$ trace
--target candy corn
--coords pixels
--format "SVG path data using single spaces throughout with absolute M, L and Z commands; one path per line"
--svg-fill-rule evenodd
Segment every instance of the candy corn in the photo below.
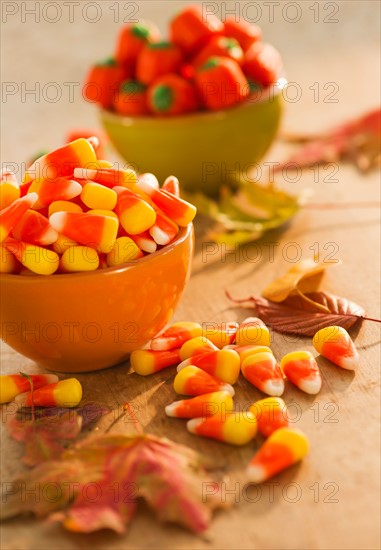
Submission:
M 0 376 L 0 403 L 3 404 L 12 401 L 18 394 L 30 391 L 31 385 L 28 378 L 19 374 L 15 374 L 13 375 L 4 375 Z M 58 381 L 58 377 L 55 375 L 28 375 L 32 381 L 34 390 L 42 387 L 46 385 L 54 383 Z
M 262 35 L 261 29 L 256 25 L 249 23 L 243 20 L 238 22 L 237 23 L 236 19 L 231 17 L 232 18 L 226 18 L 224 28 L 224 34 L 237 40 L 241 47 L 245 52 L 256 42 L 260 42 Z
M 286 405 L 282 399 L 278 397 L 267 397 L 254 403 L 249 410 L 256 418 L 258 430 L 263 436 L 267 437 L 280 428 L 289 426 L 289 424 Z
M 228 345 L 222 349 L 232 349 L 237 352 L 240 358 L 241 363 L 248 357 L 255 354 L 264 352 L 272 354 L 272 350 L 267 346 L 253 345 L 240 346 L 234 345 Z
M 240 359 L 238 354 L 233 350 L 217 350 L 186 359 L 178 365 L 177 370 L 179 372 L 184 368 L 190 365 L 196 366 L 208 373 L 223 381 L 233 385 L 237 382 L 240 372 Z
M 107 255 L 107 265 L 111 267 L 124 264 L 133 260 L 139 259 L 145 255 L 141 250 L 136 244 L 130 237 L 123 236 L 116 239 L 114 246 L 111 250 Z
M 191 339 L 184 343 L 182 347 L 180 352 L 181 356 L 181 360 L 183 361 L 191 357 L 193 357 L 213 351 L 217 351 L 218 349 L 211 341 L 206 338 L 202 337 L 197 337 Z
M 136 72 L 137 80 L 142 83 L 148 85 L 160 77 L 169 73 L 177 73 L 182 62 L 182 54 L 180 49 L 172 43 L 164 41 L 147 43 L 146 43 L 142 49 L 137 59 Z
M 235 340 L 237 331 L 239 327 L 238 323 L 234 322 L 228 322 L 226 323 L 217 324 L 213 323 L 205 323 L 203 329 L 203 336 L 207 338 L 215 345 L 219 348 L 232 344 Z
M 4 273 L 13 274 L 20 272 L 21 265 L 12 253 L 8 251 L 4 244 L 0 244 L 0 273 Z
M 319 368 L 312 354 L 306 351 L 290 352 L 281 359 L 280 367 L 286 377 L 300 389 L 306 393 L 314 395 L 318 393 L 321 389 L 322 381 Z
M 99 266 L 99 257 L 97 251 L 90 247 L 84 246 L 71 246 L 62 255 L 60 261 L 60 270 L 64 273 L 93 271 L 97 270 Z
M 249 412 L 244 413 L 232 412 L 233 413 L 218 414 L 208 417 L 191 419 L 187 423 L 187 428 L 191 433 L 202 436 L 207 437 L 238 446 L 247 444 L 255 437 L 257 430 L 257 425 L 255 417 Z
M 69 200 L 80 195 L 82 191 L 82 186 L 77 181 L 64 177 L 60 177 L 53 180 L 43 180 L 33 181 L 28 192 L 36 192 L 38 195 L 38 199 L 33 208 L 38 209 L 45 206 L 49 206 L 52 202 L 60 200 Z
M 284 391 L 284 381 L 282 373 L 273 355 L 269 353 L 261 352 L 250 356 L 244 360 L 241 366 L 241 370 L 243 375 L 247 380 L 261 391 L 271 396 L 281 396 Z
M 117 203 L 115 211 L 119 217 L 121 225 L 129 235 L 139 234 L 147 230 L 155 223 L 156 217 L 155 210 L 146 202 L 141 198 L 127 189 L 119 186 L 114 188 L 114 190 L 117 194 Z
M 97 160 L 94 149 L 87 139 L 80 138 L 37 159 L 28 169 L 24 177 L 24 183 L 32 180 L 39 181 L 43 179 L 52 181 L 60 177 L 73 177 L 74 169 L 78 167 L 84 168 L 97 162 Z
M 28 210 L 22 217 L 13 229 L 12 234 L 15 239 L 33 244 L 45 246 L 54 243 L 58 238 L 58 233 L 51 227 L 47 218 L 34 210 Z
M 308 452 L 309 448 L 309 443 L 307 438 L 302 431 L 284 427 L 272 433 L 252 459 L 247 470 L 247 474 L 249 481 L 256 483 L 262 483 L 281 471 L 293 465 L 304 458 Z
M 51 225 L 55 230 L 80 244 L 94 248 L 101 252 L 108 253 L 112 248 L 116 240 L 118 228 L 118 224 L 117 220 L 111 217 L 90 215 L 86 213 L 56 212 L 49 219 Z
M 152 374 L 170 366 L 177 364 L 180 360 L 180 349 L 173 349 L 168 351 L 140 350 L 136 350 L 131 353 L 130 362 L 132 367 L 136 373 L 144 376 Z
M 179 231 L 179 226 L 157 208 L 154 208 L 156 215 L 156 219 L 154 224 L 149 228 L 149 233 L 157 245 L 166 245 L 173 241 L 173 240 L 177 235 Z
M 230 412 L 234 410 L 233 400 L 230 394 L 226 391 L 221 391 L 200 395 L 190 399 L 177 401 L 176 401 L 165 407 L 165 411 L 167 416 L 179 418 L 193 418 L 210 416 L 220 414 L 224 415 L 226 412 Z
M 197 70 L 195 79 L 201 99 L 203 105 L 207 108 L 213 110 L 221 110 L 232 106 L 244 100 L 250 93 L 248 82 L 238 63 L 227 57 L 212 57 Z
M 90 180 L 110 188 L 114 188 L 115 186 L 124 187 L 133 191 L 136 187 L 137 176 L 133 170 L 127 169 L 95 168 L 74 168 L 74 177 L 81 180 Z
M 146 231 L 139 234 L 129 236 L 132 238 L 132 239 L 141 250 L 148 253 L 154 253 L 157 249 L 157 244 L 151 236 L 149 232 L 147 231 Z
M 79 381 L 75 377 L 46 385 L 33 392 L 33 402 L 35 406 L 48 407 L 56 406 L 69 408 L 76 407 L 80 402 L 82 398 L 82 387 Z M 28 392 L 17 395 L 15 401 L 19 406 L 30 407 L 32 404 L 32 392 L 28 391 Z
M 188 366 L 179 371 L 174 380 L 174 391 L 179 394 L 195 396 L 218 391 L 227 391 L 232 397 L 234 394 L 234 388 L 229 384 L 225 383 L 213 376 L 195 366 Z
M 318 331 L 313 338 L 313 344 L 317 352 L 324 356 L 335 364 L 347 370 L 353 370 L 357 368 L 359 364 L 359 356 L 352 340 L 348 333 L 344 328 L 337 326 L 329 326 Z
M 81 189 L 81 193 L 80 197 L 82 201 L 88 208 L 93 209 L 97 209 L 112 210 L 115 208 L 117 201 L 117 195 L 115 191 L 95 182 L 91 181 L 86 181 L 86 182 Z
M 198 109 L 198 100 L 196 88 L 191 82 L 175 74 L 167 74 L 155 80 L 148 90 L 147 100 L 150 110 L 157 115 L 177 115 L 194 111 Z
M 4 243 L 7 250 L 13 254 L 20 263 L 34 273 L 41 275 L 51 275 L 57 271 L 60 260 L 58 254 L 52 250 L 35 245 L 9 238 Z
M 203 13 L 201 6 L 190 6 L 182 10 L 170 23 L 170 34 L 171 40 L 181 48 L 185 53 L 190 54 L 194 53 L 197 49 L 201 48 L 211 37 L 223 33 L 224 25 L 218 18 L 211 14 L 206 17 Z
M 139 189 L 148 195 L 155 204 L 159 208 L 176 223 L 181 226 L 187 226 L 194 218 L 196 214 L 196 207 L 180 198 L 173 195 L 162 189 L 157 189 L 146 180 L 139 180 L 138 185 Z
M 0 212 L 0 242 L 3 242 L 6 237 L 10 234 L 12 230 L 16 225 L 22 217 L 35 203 L 38 199 L 38 195 L 35 193 L 30 193 L 24 197 L 17 199 L 11 204 L 5 208 Z
M 70 212 L 83 212 L 83 210 L 81 206 L 75 203 L 70 201 L 69 201 L 60 200 L 52 202 L 49 206 L 48 211 L 48 215 L 49 217 L 56 212 L 63 212 L 61 211 Z
M 79 244 L 65 235 L 59 235 L 58 239 L 52 244 L 52 248 L 56 253 L 61 255 L 69 248 L 73 246 L 77 246 Z
M 236 344 L 240 346 L 247 345 L 257 345 L 270 346 L 271 339 L 269 330 L 263 322 L 259 318 L 253 317 L 249 317 L 242 322 L 239 327 L 236 334 Z
M 155 175 L 151 173 L 143 173 L 138 176 L 138 181 L 145 181 L 147 182 L 157 189 L 159 189 L 159 182 Z
M 20 197 L 20 187 L 17 179 L 14 173 L 6 171 L 2 171 L 0 175 L 0 211 L 7 207 Z
M 172 325 L 161 334 L 151 340 L 151 349 L 156 350 L 168 350 L 176 348 L 180 348 L 183 344 L 191 339 L 202 335 L 202 327 L 198 323 L 190 322 L 179 322 Z
M 174 176 L 170 176 L 168 177 L 167 177 L 163 184 L 162 189 L 163 189 L 168 192 L 177 197 L 180 197 L 180 191 L 179 180 Z

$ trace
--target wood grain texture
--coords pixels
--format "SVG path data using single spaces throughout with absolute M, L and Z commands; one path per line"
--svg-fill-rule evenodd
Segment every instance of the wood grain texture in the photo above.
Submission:
M 200 539 L 175 526 L 159 524 L 142 504 L 127 535 L 122 537 L 106 531 L 84 536 L 68 533 L 59 526 L 27 517 L 13 520 L 1 525 L 1 545 L 4 550 L 57 550 L 91 549 L 102 550 L 140 549 L 315 549 L 377 549 L 380 543 L 380 429 L 380 325 L 365 322 L 352 330 L 361 356 L 361 366 L 355 374 L 335 367 L 323 358 L 317 358 L 323 377 L 322 391 L 316 396 L 307 396 L 288 383 L 284 398 L 295 414 L 296 424 L 309 435 L 312 450 L 303 463 L 284 472 L 257 490 L 246 486 L 243 471 L 259 442 L 238 449 L 187 434 L 184 421 L 166 418 L 163 407 L 176 398 L 172 385 L 174 369 L 168 369 L 146 379 L 130 372 L 128 363 L 97 373 L 78 375 L 84 389 L 84 400 L 96 400 L 118 411 L 128 400 L 145 432 L 167 436 L 196 449 L 224 475 L 226 499 L 235 503 L 231 510 L 216 513 L 207 537 Z M 259 241 L 227 255 L 220 247 L 212 254 L 206 255 L 205 223 L 199 219 L 196 229 L 197 243 L 192 275 L 174 319 L 213 322 L 244 319 L 249 313 L 232 305 L 225 296 L 225 288 L 238 298 L 257 293 L 291 266 L 290 256 L 298 249 L 304 258 L 312 256 L 312 248 L 318 243 L 324 255 L 332 252 L 343 264 L 326 274 L 323 280 L 324 290 L 344 296 L 363 306 L 369 316 L 380 318 L 380 235 L 378 210 L 374 208 L 346 210 L 302 210 L 287 227 L 267 234 Z M 284 45 L 293 80 L 301 83 L 305 94 L 298 103 L 289 104 L 285 124 L 288 130 L 308 127 L 311 131 L 360 113 L 376 104 L 379 96 L 377 64 L 378 49 L 371 40 L 351 49 L 352 26 L 349 19 L 339 24 L 349 26 L 335 49 L 324 48 L 325 55 L 317 56 L 310 62 L 309 53 L 287 47 L 286 29 L 279 23 L 278 45 Z M 379 173 L 361 176 L 352 167 L 341 165 L 331 181 L 325 177 L 331 173 L 322 169 L 316 182 L 313 172 L 306 170 L 295 183 L 279 175 L 280 185 L 296 193 L 309 186 L 314 192 L 314 202 L 379 201 Z M 36 124 L 42 112 L 42 105 L 29 106 L 30 115 L 22 120 L 22 129 L 12 130 L 10 119 L 21 127 L 20 100 L 13 99 L 8 105 L 6 130 L 12 137 L 4 148 L 10 159 L 22 159 L 36 148 Z M 8 407 L 2 407 L 1 456 L 2 482 L 7 483 L 23 471 L 20 445 L 10 440 L 4 428 Z M 30 373 L 43 372 L 39 367 L 2 344 L 1 353 L 2 374 L 23 371 Z M 322 83 L 335 80 L 340 90 L 338 105 L 311 102 L 308 87 L 316 80 Z M 59 128 L 93 123 L 88 108 L 73 107 L 78 119 L 66 119 L 71 106 L 62 100 L 52 111 Z M 313 350 L 311 341 L 273 333 L 273 351 L 278 358 L 295 349 Z M 241 377 L 236 385 L 237 407 L 245 407 L 263 396 Z M 39 70 L 49 79 L 49 61 L 54 53 L 62 60 L 64 54 L 53 44 L 49 56 L 38 58 Z M 58 141 L 57 126 L 50 131 L 45 125 L 44 144 L 39 136 L 38 147 L 48 147 Z M 288 148 L 279 141 L 271 151 L 268 160 L 282 160 Z M 114 426 L 115 430 L 133 430 L 133 425 L 125 419 Z M 57 25 L 55 32 L 62 40 L 65 35 L 65 21 Z M 66 56 L 74 55 L 76 45 L 66 42 Z M 350 66 L 361 72 L 361 78 L 355 78 Z M 369 83 L 362 95 L 360 81 Z M 18 71 L 24 67 L 18 60 Z M 274 257 L 268 255 L 273 247 Z

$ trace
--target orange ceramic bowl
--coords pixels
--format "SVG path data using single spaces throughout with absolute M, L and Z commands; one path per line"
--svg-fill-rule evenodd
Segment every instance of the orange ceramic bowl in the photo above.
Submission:
M 130 352 L 143 346 L 169 322 L 179 301 L 189 277 L 194 243 L 192 224 L 181 230 L 176 240 L 159 251 L 121 267 L 108 268 L 94 272 L 44 276 L 27 276 L 0 274 L 0 285 L 1 338 L 14 349 L 48 369 L 61 372 L 82 372 L 98 370 L 117 364 L 127 359 Z

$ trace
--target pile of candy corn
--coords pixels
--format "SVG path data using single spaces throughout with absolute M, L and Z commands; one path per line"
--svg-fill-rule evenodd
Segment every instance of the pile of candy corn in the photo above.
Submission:
M 226 323 L 204 330 L 200 324 L 192 322 L 176 323 L 151 341 L 150 349 L 136 350 L 131 355 L 130 361 L 135 372 L 145 376 L 177 364 L 177 372 L 173 384 L 175 393 L 192 397 L 173 402 L 165 407 L 167 416 L 188 419 L 187 428 L 192 433 L 235 445 L 243 445 L 252 441 L 258 432 L 267 438 L 248 466 L 247 474 L 250 481 L 257 483 L 262 482 L 285 468 L 298 462 L 307 454 L 309 446 L 307 437 L 300 431 L 290 426 L 285 402 L 280 398 L 284 391 L 286 378 L 298 388 L 309 394 L 318 394 L 322 384 L 319 368 L 313 355 L 307 351 L 296 351 L 285 355 L 278 364 L 270 348 L 270 331 L 260 319 L 251 317 L 239 324 L 234 322 Z M 359 356 L 349 335 L 342 327 L 333 326 L 320 329 L 313 338 L 313 344 L 317 352 L 342 368 L 352 370 L 358 366 Z M 235 393 L 233 386 L 237 381 L 240 373 L 255 387 L 269 396 L 252 404 L 248 411 L 234 412 L 233 397 Z
M 179 197 L 179 181 L 173 176 L 168 177 L 161 187 L 154 174 L 143 174 L 138 177 L 133 170 L 114 169 L 110 162 L 98 159 L 96 153 L 98 142 L 96 138 L 80 138 L 39 158 L 28 169 L 20 186 L 14 173 L 4 171 L 0 175 L 0 272 L 7 273 L 50 275 L 54 273 L 65 273 L 91 271 L 107 267 L 122 265 L 145 256 L 170 243 L 177 237 L 180 228 L 189 225 L 196 213 L 196 208 Z
M 153 23 L 147 22 L 126 25 L 120 31 L 114 57 L 91 68 L 83 88 L 83 95 L 89 101 L 126 116 L 157 115 L 164 116 L 177 115 L 203 109 L 214 110 L 225 109 L 243 101 L 251 94 L 276 83 L 281 73 L 282 64 L 280 55 L 272 45 L 262 42 L 261 28 L 243 21 L 239 23 L 232 17 L 223 22 L 214 15 L 203 13 L 201 6 L 189 6 L 180 12 L 170 23 L 170 39 L 163 41 L 158 29 Z

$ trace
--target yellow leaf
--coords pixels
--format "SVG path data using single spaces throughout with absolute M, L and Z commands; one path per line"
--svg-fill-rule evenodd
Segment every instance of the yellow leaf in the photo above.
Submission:
M 317 263 L 312 259 L 307 259 L 299 262 L 289 269 L 288 272 L 274 281 L 262 291 L 262 296 L 274 302 L 283 302 L 289 295 L 315 292 L 318 288 L 325 269 L 334 265 L 337 265 L 341 262 L 333 263 L 325 263 L 323 262 Z

